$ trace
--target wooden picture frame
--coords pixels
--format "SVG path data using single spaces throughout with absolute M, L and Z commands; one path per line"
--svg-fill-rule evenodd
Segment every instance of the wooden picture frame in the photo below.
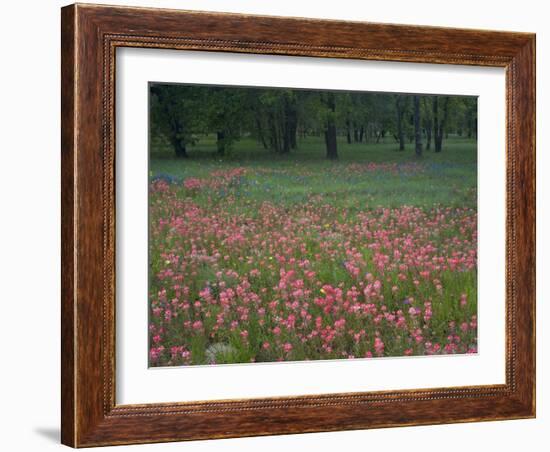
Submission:
M 62 433 L 62 443 L 77 447 L 343 430 L 412 425 L 527 418 L 535 417 L 535 38 L 534 34 L 306 19 L 75 4 L 62 8 Z M 114 122 L 115 50 L 119 47 L 138 47 L 339 58 L 502 67 L 506 69 L 506 384 L 500 385 L 336 394 L 309 396 L 120 406 L 115 403 L 115 145 Z

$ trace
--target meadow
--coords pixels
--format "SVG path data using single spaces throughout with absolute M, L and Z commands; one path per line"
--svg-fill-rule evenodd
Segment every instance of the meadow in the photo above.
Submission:
M 322 138 L 313 136 L 299 142 L 298 148 L 285 156 L 260 149 L 254 139 L 241 139 L 224 159 L 216 158 L 213 137 L 203 137 L 198 144 L 189 148 L 189 159 L 176 159 L 164 143 L 153 143 L 150 162 L 149 231 L 150 366 L 158 366 L 265 362 L 437 354 L 477 353 L 477 202 L 476 142 L 462 138 L 449 138 L 442 153 L 426 152 L 419 159 L 409 150 L 398 152 L 393 138 L 377 144 L 347 144 L 340 136 L 338 161 L 324 160 Z

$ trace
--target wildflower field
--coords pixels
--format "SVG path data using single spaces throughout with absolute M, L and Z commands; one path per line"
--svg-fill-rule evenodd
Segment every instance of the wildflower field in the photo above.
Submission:
M 396 150 L 393 143 L 362 146 L 360 150 L 341 142 L 340 158 L 336 162 L 317 157 L 323 144 L 310 137 L 290 156 L 280 156 L 254 150 L 255 143 L 244 141 L 232 156 L 219 160 L 199 146 L 191 150 L 193 158 L 179 160 L 161 152 L 151 157 L 149 207 L 149 361 L 151 366 L 191 365 L 360 358 L 436 354 L 476 353 L 477 347 L 477 238 L 476 143 L 463 138 L 449 139 L 446 149 L 440 153 L 426 152 L 422 158 Z

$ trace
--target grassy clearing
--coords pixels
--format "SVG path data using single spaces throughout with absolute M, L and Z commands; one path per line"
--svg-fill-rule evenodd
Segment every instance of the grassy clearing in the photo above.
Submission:
M 399 153 L 394 142 L 378 144 L 347 144 L 343 139 L 339 144 L 340 159 L 334 163 L 323 158 L 324 148 L 320 138 L 314 137 L 299 142 L 299 148 L 288 155 L 275 154 L 259 148 L 255 140 L 243 140 L 236 145 L 230 156 L 221 159 L 216 156 L 213 138 L 207 137 L 189 151 L 191 158 L 186 160 L 176 159 L 168 146 L 154 146 L 150 163 L 150 173 L 152 177 L 168 177 L 180 181 L 190 177 L 206 177 L 213 171 L 244 166 L 252 170 L 243 182 L 239 195 L 251 201 L 303 202 L 311 195 L 326 195 L 337 205 L 362 208 L 379 206 L 394 207 L 403 205 L 426 206 L 437 204 L 448 206 L 475 206 L 477 195 L 477 151 L 475 140 L 449 139 L 443 152 L 426 151 L 421 159 L 413 155 L 412 144 L 408 150 Z M 374 171 L 367 174 L 363 171 L 354 171 L 354 164 L 364 165 L 370 163 L 397 164 L 397 171 Z

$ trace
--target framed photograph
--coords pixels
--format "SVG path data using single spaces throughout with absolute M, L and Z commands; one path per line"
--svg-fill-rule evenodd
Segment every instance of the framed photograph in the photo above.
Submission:
M 535 417 L 535 38 L 534 34 L 77 4 L 62 8 L 62 443 L 78 447 L 525 418 Z

